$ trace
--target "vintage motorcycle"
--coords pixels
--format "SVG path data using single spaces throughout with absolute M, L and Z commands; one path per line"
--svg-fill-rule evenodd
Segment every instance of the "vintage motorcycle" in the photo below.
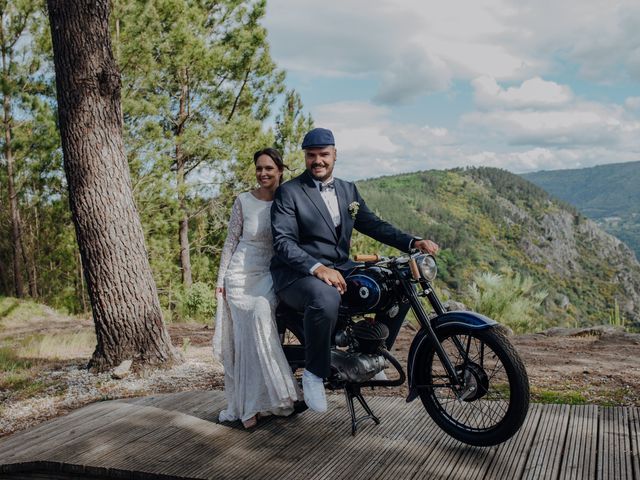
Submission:
M 331 375 L 325 382 L 325 387 L 333 390 L 344 389 L 352 425 L 352 435 L 356 434 L 358 423 L 367 419 L 380 423 L 362 395 L 361 389 L 365 387 L 396 386 L 403 384 L 408 377 L 409 392 L 406 401 L 410 402 L 419 397 L 429 415 L 446 433 L 463 442 L 478 446 L 491 446 L 505 441 L 515 434 L 523 423 L 529 407 L 529 383 L 524 365 L 497 322 L 477 313 L 466 311 L 447 311 L 431 286 L 437 274 L 437 266 L 433 256 L 416 252 L 409 255 L 387 258 L 374 255 L 359 255 L 354 258 L 360 264 L 345 276 L 347 290 L 343 296 L 331 352 Z M 383 312 L 392 318 L 408 303 L 421 326 L 410 346 L 406 375 L 400 363 L 384 346 L 389 332 L 387 326 L 366 316 Z M 302 327 L 302 312 L 295 312 L 281 302 L 276 312 L 276 320 L 285 355 L 294 372 L 304 367 L 304 331 Z M 382 380 L 373 378 L 388 366 L 387 362 L 395 368 L 399 378 Z M 357 417 L 353 399 L 358 401 L 367 414 Z M 431 315 L 427 313 L 422 298 L 426 298 L 434 311 Z

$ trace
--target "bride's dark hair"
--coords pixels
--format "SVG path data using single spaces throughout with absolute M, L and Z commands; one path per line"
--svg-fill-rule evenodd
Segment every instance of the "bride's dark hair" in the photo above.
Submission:
M 278 150 L 268 147 L 258 151 L 254 153 L 253 157 L 254 165 L 256 164 L 259 157 L 263 155 L 269 156 L 274 162 L 280 172 L 283 173 L 285 168 L 289 169 L 289 167 L 284 164 L 282 157 Z M 279 182 L 281 184 L 283 180 L 283 175 L 281 175 Z

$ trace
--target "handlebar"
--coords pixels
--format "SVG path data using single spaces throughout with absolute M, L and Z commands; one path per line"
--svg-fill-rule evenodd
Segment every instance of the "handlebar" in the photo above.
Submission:
M 354 260 L 358 262 L 377 262 L 382 260 L 384 258 L 377 254 L 359 254 L 354 256 Z
M 390 264 L 388 263 L 403 264 L 408 263 L 422 253 L 417 249 L 413 249 L 409 254 L 396 257 L 386 257 L 376 254 L 360 254 L 354 255 L 354 261 L 359 262 L 363 262 L 381 264 Z

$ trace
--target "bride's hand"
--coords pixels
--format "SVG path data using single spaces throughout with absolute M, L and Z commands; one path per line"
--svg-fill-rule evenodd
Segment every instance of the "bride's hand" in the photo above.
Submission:
M 223 297 L 224 298 L 226 298 L 226 293 L 224 288 L 222 287 L 216 287 L 215 291 L 216 295 L 220 293 Z

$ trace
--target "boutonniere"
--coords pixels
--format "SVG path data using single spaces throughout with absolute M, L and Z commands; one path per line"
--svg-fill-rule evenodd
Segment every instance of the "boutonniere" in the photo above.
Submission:
M 355 220 L 356 217 L 358 213 L 360 206 L 359 202 L 355 201 L 348 205 L 348 210 L 351 216 L 351 218 Z

